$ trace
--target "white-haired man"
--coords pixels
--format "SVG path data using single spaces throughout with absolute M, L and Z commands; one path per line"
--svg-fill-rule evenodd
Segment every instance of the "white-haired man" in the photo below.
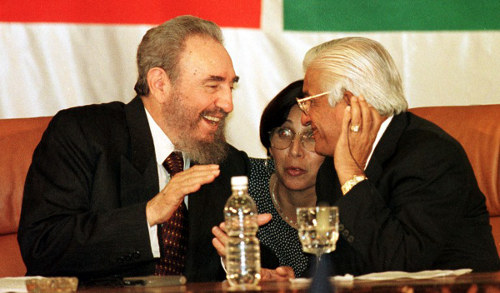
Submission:
M 340 236 L 337 249 L 332 255 L 336 274 L 350 273 L 355 275 L 388 270 L 416 271 L 428 269 L 448 269 L 471 268 L 477 271 L 491 271 L 500 269 L 499 261 L 492 236 L 484 196 L 479 189 L 467 156 L 459 143 L 435 125 L 408 112 L 399 73 L 390 55 L 382 45 L 377 42 L 366 38 L 355 37 L 332 40 L 309 50 L 304 60 L 305 78 L 303 90 L 306 97 L 297 101 L 303 112 L 302 124 L 311 124 L 316 142 L 315 152 L 328 156 L 319 171 L 316 184 L 318 200 L 340 207 Z

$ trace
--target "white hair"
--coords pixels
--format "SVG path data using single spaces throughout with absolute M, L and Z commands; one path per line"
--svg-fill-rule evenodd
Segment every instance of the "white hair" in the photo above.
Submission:
M 408 105 L 404 96 L 401 78 L 392 58 L 385 48 L 379 43 L 370 39 L 359 37 L 350 37 L 329 41 L 312 48 L 306 53 L 303 63 L 304 70 L 320 70 L 320 87 L 325 91 L 333 91 L 329 96 L 329 103 L 333 106 L 343 98 L 344 91 L 348 90 L 356 96 L 362 95 L 368 103 L 374 107 L 381 115 L 386 116 L 398 114 L 407 110 Z

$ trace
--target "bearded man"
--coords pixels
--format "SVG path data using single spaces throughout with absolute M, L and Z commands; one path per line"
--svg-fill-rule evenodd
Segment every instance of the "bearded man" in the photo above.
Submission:
M 222 34 L 217 24 L 191 16 L 180 16 L 149 30 L 139 45 L 137 56 L 138 80 L 135 86 L 137 95 L 128 105 L 118 102 L 80 107 L 64 110 L 55 115 L 36 150 L 27 178 L 18 238 L 28 275 L 73 275 L 83 280 L 113 276 L 185 274 L 189 281 L 210 281 L 223 279 L 225 275 L 218 256 L 211 244 L 211 227 L 223 220 L 223 207 L 230 194 L 230 177 L 240 175 L 246 175 L 248 170 L 247 155 L 227 144 L 224 137 L 224 122 L 227 115 L 233 109 L 232 90 L 238 80 L 230 57 L 222 43 Z M 170 170 L 163 161 L 179 161 L 181 171 Z

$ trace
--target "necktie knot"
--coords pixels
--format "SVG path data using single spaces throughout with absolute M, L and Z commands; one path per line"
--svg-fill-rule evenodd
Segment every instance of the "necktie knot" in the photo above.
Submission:
M 163 165 L 167 171 L 170 175 L 172 177 L 176 174 L 183 171 L 184 164 L 183 160 L 182 153 L 177 151 L 174 151 L 167 157 L 163 163 Z

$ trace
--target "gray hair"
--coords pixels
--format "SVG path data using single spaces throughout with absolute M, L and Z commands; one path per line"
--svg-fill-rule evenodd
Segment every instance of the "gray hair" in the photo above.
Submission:
M 185 47 L 185 42 L 190 36 L 197 35 L 209 37 L 223 45 L 223 38 L 221 30 L 215 23 L 189 15 L 174 18 L 156 27 L 149 29 L 139 45 L 137 53 L 138 79 L 134 88 L 137 94 L 143 96 L 147 96 L 150 91 L 147 82 L 147 74 L 150 69 L 156 67 L 162 68 L 167 74 L 172 83 L 175 83 L 179 75 L 179 70 L 178 65 L 181 54 Z
M 381 115 L 386 116 L 398 114 L 407 110 L 408 105 L 403 92 L 401 77 L 392 58 L 386 49 L 379 43 L 370 39 L 359 37 L 348 37 L 329 41 L 312 48 L 305 55 L 303 65 L 305 71 L 312 69 L 321 71 L 319 83 L 323 91 L 333 91 L 329 96 L 329 102 L 332 107 L 342 99 L 345 90 L 349 90 L 356 96 L 362 95 Z

